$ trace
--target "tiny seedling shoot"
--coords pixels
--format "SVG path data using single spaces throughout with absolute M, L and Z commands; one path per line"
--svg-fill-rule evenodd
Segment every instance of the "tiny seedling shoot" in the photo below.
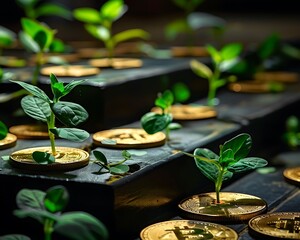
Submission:
M 55 145 L 55 137 L 59 137 L 65 139 L 76 142 L 81 142 L 85 140 L 89 137 L 89 133 L 80 129 L 74 128 L 85 121 L 88 117 L 87 111 L 80 105 L 72 102 L 60 101 L 61 98 L 69 94 L 73 88 L 84 82 L 86 80 L 74 80 L 64 86 L 63 82 L 59 82 L 55 75 L 51 73 L 50 77 L 51 83 L 51 88 L 53 95 L 53 99 L 50 99 L 43 90 L 34 85 L 19 81 L 11 81 L 18 84 L 25 89 L 31 94 L 22 98 L 21 105 L 25 113 L 35 119 L 47 123 L 49 136 L 52 150 L 51 154 L 38 152 L 34 152 L 33 155 L 34 160 L 40 163 L 51 163 L 55 161 L 56 150 Z M 54 123 L 57 118 L 62 124 L 66 126 L 65 128 L 57 128 Z
M 63 212 L 66 208 L 69 202 L 69 193 L 65 187 L 58 185 L 45 190 L 47 192 L 33 189 L 23 189 L 19 191 L 16 197 L 16 201 L 18 208 L 12 213 L 19 218 L 26 218 L 28 217 L 37 220 L 43 227 L 44 240 L 51 240 L 53 232 L 68 239 L 108 240 L 109 236 L 108 231 L 104 224 L 96 218 L 88 213 L 81 211 L 67 212 Z M 8 234 L 10 235 L 1 236 L 0 239 L 17 239 L 30 240 L 27 236 L 19 234 Z
M 8 133 L 8 129 L 6 125 L 1 121 L 0 122 L 0 140 L 2 140 L 6 137 Z
M 229 180 L 235 173 L 240 173 L 262 167 L 266 166 L 268 162 L 265 159 L 257 157 L 246 157 L 249 153 L 252 146 L 252 140 L 250 135 L 246 133 L 242 133 L 225 142 L 223 145 L 220 145 L 220 151 L 219 155 L 208 149 L 204 148 L 196 148 L 193 153 L 195 154 L 183 153 L 194 158 L 197 167 L 201 172 L 202 174 L 215 183 L 216 203 L 221 204 L 220 196 L 220 192 L 222 185 L 223 181 Z
M 166 90 L 162 93 L 159 93 L 158 96 L 155 101 L 155 106 L 161 109 L 162 113 L 149 112 L 142 116 L 141 120 L 141 124 L 143 128 L 148 134 L 152 134 L 165 130 L 166 136 L 169 140 L 170 130 L 182 128 L 180 127 L 182 126 L 177 123 L 172 123 L 173 118 L 171 112 L 170 114 L 171 107 L 174 101 L 174 97 L 172 92 L 170 90 Z
M 149 34 L 145 31 L 141 29 L 131 29 L 120 32 L 116 34 L 113 34 L 112 29 L 113 23 L 125 14 L 128 8 L 127 5 L 125 5 L 123 0 L 108 0 L 103 4 L 99 10 L 91 8 L 78 8 L 74 10 L 73 14 L 76 19 L 85 23 L 85 29 L 94 37 L 99 40 L 103 42 L 108 53 L 108 58 L 113 58 L 115 54 L 114 52 L 117 45 L 122 42 L 130 40 L 134 38 L 149 39 Z
M 217 105 L 216 93 L 219 88 L 223 86 L 229 81 L 233 79 L 235 80 L 234 76 L 227 76 L 221 75 L 233 67 L 239 61 L 239 57 L 238 57 L 242 50 L 242 45 L 238 43 L 232 43 L 224 46 L 219 51 L 211 45 L 207 45 L 206 48 L 211 56 L 212 62 L 212 68 L 211 68 L 204 64 L 196 60 L 192 60 L 190 63 L 191 68 L 194 73 L 200 77 L 208 80 L 208 90 L 207 105 L 212 107 Z

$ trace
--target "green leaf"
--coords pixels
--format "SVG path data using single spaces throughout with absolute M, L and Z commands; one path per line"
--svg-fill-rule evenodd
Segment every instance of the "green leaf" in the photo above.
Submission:
M 16 234 L 10 234 L 8 235 L 0 236 L 0 240 L 30 240 L 30 238 L 24 235 Z
M 161 108 L 165 110 L 165 109 L 169 108 L 172 104 L 174 100 L 174 98 L 173 93 L 169 90 L 165 90 L 161 95 L 160 93 L 158 97 L 155 101 L 155 104 L 156 106 Z
M 142 150 L 126 150 L 132 155 L 139 156 L 143 156 L 147 154 L 147 152 Z
M 182 128 L 182 125 L 178 123 L 171 123 L 168 125 L 168 129 L 173 130 L 177 130 Z
M 141 123 L 144 130 L 149 134 L 153 134 L 163 130 L 172 122 L 172 115 L 170 114 L 158 114 L 151 112 L 147 113 L 141 118 Z
M 12 46 L 12 45 L 16 40 L 16 34 L 10 30 L 2 26 L 0 26 L 0 46 L 1 48 L 8 47 Z
M 242 45 L 238 43 L 232 43 L 224 46 L 220 51 L 221 59 L 224 60 L 230 60 L 237 57 L 241 52 L 242 50 Z
M 21 101 L 21 105 L 25 113 L 29 116 L 35 119 L 40 121 L 47 122 L 50 118 L 51 112 L 50 105 L 42 99 L 30 95 L 26 95 L 28 96 L 23 97 Z
M 235 65 L 237 65 L 240 61 L 240 59 L 238 58 L 233 58 L 235 59 L 226 60 L 222 61 L 219 66 L 220 71 L 223 72 L 227 71 L 235 67 Z
M 52 155 L 46 152 L 34 151 L 32 154 L 33 160 L 39 164 L 44 164 L 42 165 L 51 164 L 55 162 L 55 157 Z
M 92 8 L 78 8 L 73 11 L 73 16 L 78 20 L 86 23 L 95 24 L 100 24 L 101 22 L 100 13 L 96 10 Z
M 206 48 L 212 59 L 215 64 L 219 64 L 222 60 L 221 54 L 220 53 L 216 48 L 209 44 L 209 45 L 206 46 Z
M 16 196 L 16 200 L 17 206 L 21 209 L 34 209 L 38 211 L 40 211 L 44 210 L 44 206 L 43 201 L 45 194 L 45 192 L 38 190 L 34 190 L 23 188 L 25 189 L 20 190 Z
M 75 103 L 69 102 L 60 101 L 52 105 L 52 110 L 58 120 L 62 123 L 68 127 L 73 127 L 77 126 L 82 123 L 88 118 L 88 114 L 86 110 L 81 106 L 80 105 Z
M 0 122 L 0 140 L 4 139 L 7 135 L 8 131 L 8 129 L 6 125 L 1 121 Z
M 204 64 L 196 60 L 191 60 L 190 65 L 191 68 L 194 73 L 200 77 L 201 77 L 205 79 L 209 79 L 211 78 L 213 74 L 210 68 L 208 67 Z
M 187 18 L 188 23 L 190 27 L 194 30 L 200 29 L 203 28 L 215 28 L 222 29 L 225 27 L 226 23 L 222 18 L 206 13 L 202 12 L 194 12 L 190 14 L 189 14 Z
M 252 140 L 250 135 L 245 133 L 242 133 L 225 142 L 223 146 L 221 147 L 220 151 L 220 155 L 224 155 L 223 154 L 227 149 L 231 149 L 233 152 L 235 161 L 239 161 L 241 159 L 246 157 L 250 151 L 250 150 L 252 146 Z
M 75 240 L 80 240 L 84 239 L 89 240 L 104 240 L 108 239 L 108 232 L 105 226 L 97 219 L 91 215 L 87 213 L 81 212 L 72 212 L 63 214 L 59 217 L 57 222 L 54 226 L 54 231 L 68 238 Z
M 35 9 L 36 16 L 37 18 L 41 16 L 50 16 L 52 15 L 61 17 L 68 20 L 72 20 L 72 15 L 71 11 L 70 11 L 64 7 L 56 4 L 48 3 L 44 3 L 39 7 Z
M 179 19 L 170 23 L 166 26 L 165 31 L 166 38 L 170 41 L 170 40 L 174 40 L 180 33 L 185 34 L 189 33 L 191 30 L 190 26 L 189 25 L 186 20 L 187 19 Z
M 34 40 L 37 44 L 38 43 L 40 49 L 43 50 L 47 49 L 47 45 L 46 47 L 47 41 L 47 36 L 45 32 L 43 31 L 39 31 L 35 34 L 34 39 Z
M 83 130 L 74 128 L 54 128 L 49 130 L 57 136 L 61 138 L 76 142 L 82 142 L 89 138 L 89 133 Z
M 130 169 L 128 165 L 122 164 L 118 165 L 117 165 L 109 168 L 110 173 L 115 174 L 119 174 L 121 175 L 129 171 L 129 169 Z
M 128 159 L 127 160 L 131 158 L 131 155 L 129 151 L 125 150 L 122 151 L 122 157 L 123 155 L 124 159 Z
M 69 199 L 69 195 L 67 189 L 63 186 L 58 185 L 50 188 L 46 191 L 46 194 L 44 199 L 44 203 L 45 207 L 49 212 L 54 213 L 60 212 L 65 209 L 68 203 Z
M 45 101 L 46 102 L 51 103 L 51 101 L 44 91 L 39 88 L 38 87 L 31 84 L 25 83 L 26 82 L 16 81 L 10 80 L 10 81 L 18 84 L 33 95 Z
M 127 6 L 125 5 L 124 4 L 123 0 L 109 0 L 105 2 L 100 9 L 100 13 L 101 19 L 112 22 L 116 20 L 122 16 L 127 10 Z
M 101 142 L 102 144 L 111 145 L 116 145 L 117 143 L 117 141 L 112 139 L 102 139 Z
M 96 159 L 103 163 L 105 165 L 109 164 L 108 163 L 106 156 L 101 152 L 99 151 L 94 150 L 96 151 L 93 151 L 93 153 Z
M 34 40 L 31 36 L 26 33 L 22 31 L 19 33 L 19 37 L 20 41 L 24 47 L 27 51 L 30 51 L 34 53 L 38 53 L 42 51 L 41 50 L 39 44 L 36 42 Z
M 249 158 L 240 159 L 239 161 L 232 165 L 228 167 L 228 170 L 234 173 L 242 172 L 251 170 L 263 167 L 267 165 L 269 163 L 264 159 L 256 157 L 247 157 Z
M 20 218 L 24 218 L 28 217 L 32 218 L 36 220 L 42 224 L 44 224 L 44 219 L 50 219 L 54 221 L 58 220 L 57 219 L 57 216 L 54 214 L 48 212 L 44 210 L 26 209 L 22 210 L 14 210 L 14 215 Z
M 71 92 L 75 87 L 87 81 L 88 80 L 82 79 L 84 80 L 74 80 L 67 84 L 64 88 L 65 89 L 64 92 L 63 96 L 65 96 Z
M 58 81 L 56 77 L 53 73 L 50 74 L 51 88 L 52 92 L 55 98 L 55 99 L 59 100 L 58 99 L 63 96 L 65 90 L 64 87 L 63 83 Z
M 58 53 L 62 53 L 66 52 L 67 47 L 66 46 L 62 40 L 55 38 L 52 42 L 50 46 L 49 47 L 49 51 L 52 52 Z
M 234 153 L 232 149 L 228 149 L 226 150 L 221 154 L 223 155 L 220 155 L 219 161 L 223 167 L 227 167 L 228 166 L 232 163 L 235 163 L 236 162 L 234 158 Z
M 111 35 L 110 30 L 103 26 L 97 26 L 89 24 L 87 24 L 84 26 L 88 33 L 89 33 L 94 37 L 104 42 L 108 41 L 111 37 Z
M 177 102 L 181 103 L 186 101 L 190 98 L 191 94 L 191 93 L 187 85 L 182 82 L 178 82 L 173 85 L 172 89 L 174 96 L 174 101 Z
M 113 36 L 112 39 L 115 45 L 116 45 L 121 42 L 127 41 L 136 38 L 138 38 L 146 40 L 149 39 L 150 36 L 149 33 L 141 29 L 130 29 L 118 33 Z
M 260 45 L 258 48 L 257 53 L 261 60 L 262 59 L 266 59 L 268 58 L 278 50 L 279 46 L 279 38 L 277 34 L 272 34 L 266 38 Z

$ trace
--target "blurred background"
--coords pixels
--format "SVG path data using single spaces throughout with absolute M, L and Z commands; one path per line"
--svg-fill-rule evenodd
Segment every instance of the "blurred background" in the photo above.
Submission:
M 271 33 L 276 33 L 280 35 L 283 40 L 297 42 L 300 37 L 300 15 L 297 1 L 291 0 L 280 1 L 268 0 L 206 0 L 197 7 L 196 11 L 212 14 L 226 20 L 226 30 L 221 38 L 223 42 L 239 41 L 245 44 L 259 42 Z M 164 29 L 167 24 L 178 17 L 182 16 L 183 10 L 176 6 L 172 0 L 124 0 L 128 6 L 128 10 L 126 14 L 114 24 L 113 31 L 117 31 L 130 28 L 142 28 L 151 34 L 151 41 L 161 45 L 165 45 L 169 44 L 164 35 Z M 69 20 L 53 16 L 43 20 L 51 27 L 58 30 L 57 37 L 67 41 L 96 40 L 84 30 L 82 23 L 74 19 Z M 6 0 L 1 1 L 0 16 L 0 25 L 4 26 L 16 32 L 20 31 L 20 18 L 24 16 L 24 13 L 14 0 Z M 60 4 L 71 10 L 80 7 L 90 7 L 98 9 L 106 0 L 51 0 L 42 2 L 48 2 Z M 210 41 L 210 36 L 203 31 L 199 35 L 197 44 L 201 45 Z M 184 40 L 179 37 L 171 44 L 179 44 Z

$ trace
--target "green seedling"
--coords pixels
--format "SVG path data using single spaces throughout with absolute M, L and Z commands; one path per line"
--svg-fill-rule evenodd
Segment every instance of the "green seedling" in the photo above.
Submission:
M 220 145 L 220 151 L 219 155 L 210 150 L 206 148 L 195 148 L 193 155 L 185 152 L 183 153 L 194 158 L 197 167 L 201 172 L 202 174 L 215 183 L 216 203 L 221 203 L 220 196 L 220 192 L 222 185 L 223 181 L 229 180 L 235 173 L 240 173 L 262 167 L 266 166 L 268 162 L 265 159 L 257 157 L 246 157 L 249 153 L 252 146 L 252 140 L 250 134 L 242 133 L 225 142 L 223 145 Z
M 102 172 L 102 168 L 106 170 L 106 172 L 117 175 L 123 175 L 127 173 L 130 169 L 128 165 L 124 164 L 127 160 L 131 159 L 131 155 L 129 151 L 125 150 L 122 151 L 122 157 L 125 159 L 115 162 L 109 162 L 106 157 L 102 152 L 94 150 L 93 153 L 96 159 L 97 160 L 93 162 L 95 163 L 101 167 L 99 171 L 100 172 Z
M 2 55 L 3 51 L 3 49 L 12 47 L 16 42 L 16 34 L 12 31 L 2 26 L 0 26 L 0 55 Z
M 56 16 L 61 17 L 65 19 L 70 20 L 72 19 L 72 12 L 66 8 L 64 6 L 52 3 L 43 3 L 39 0 L 16 0 L 16 2 L 24 11 L 26 17 L 35 20 L 41 17 L 50 16 Z
M 36 162 L 44 164 L 51 163 L 55 160 L 54 156 L 56 155 L 55 141 L 55 137 L 59 137 L 65 139 L 76 142 L 81 142 L 85 140 L 89 137 L 89 133 L 80 129 L 74 128 L 85 121 L 88 117 L 87 111 L 80 105 L 72 102 L 60 101 L 62 97 L 68 95 L 72 90 L 74 88 L 86 80 L 74 80 L 64 86 L 63 82 L 59 82 L 54 74 L 50 74 L 51 88 L 53 94 L 53 98 L 52 100 L 47 96 L 45 92 L 36 86 L 20 81 L 11 81 L 18 84 L 31 94 L 22 98 L 21 105 L 25 113 L 36 120 L 47 123 L 52 152 L 51 154 L 39 152 L 34 152 L 33 157 Z M 55 122 L 57 118 L 66 128 L 55 128 Z
M 285 125 L 286 130 L 283 136 L 284 141 L 290 149 L 295 150 L 300 146 L 300 126 L 299 119 L 295 116 L 293 115 L 289 117 L 288 118 L 286 121 L 286 127 Z
M 281 40 L 278 34 L 273 33 L 269 35 L 253 49 L 252 49 L 246 54 L 242 57 L 238 64 L 233 67 L 230 71 L 231 72 L 245 79 L 253 78 L 254 74 L 258 72 L 275 69 L 279 69 L 284 66 L 288 66 L 291 61 L 300 59 L 300 50 L 296 47 L 291 44 L 281 41 Z
M 207 106 L 213 106 L 217 105 L 217 101 L 216 97 L 217 89 L 218 89 L 226 84 L 230 81 L 235 79 L 234 75 L 226 76 L 224 74 L 236 64 L 238 63 L 239 59 L 239 55 L 242 50 L 242 45 L 238 43 L 233 43 L 223 46 L 219 51 L 211 45 L 207 45 L 206 48 L 208 51 L 212 60 L 212 68 L 196 60 L 192 60 L 190 63 L 190 66 L 193 72 L 200 77 L 208 80 L 208 89 Z
M 170 131 L 173 130 L 181 128 L 181 125 L 177 123 L 172 123 L 173 119 L 171 112 L 170 114 L 171 107 L 174 101 L 174 97 L 173 93 L 169 90 L 165 90 L 162 94 L 160 93 L 159 92 L 158 96 L 155 101 L 155 106 L 161 109 L 162 113 L 149 112 L 142 116 L 141 120 L 141 124 L 144 130 L 149 134 L 153 134 L 161 131 L 165 131 L 167 139 L 169 139 Z
M 108 0 L 103 4 L 99 10 L 91 8 L 78 8 L 74 10 L 73 14 L 76 19 L 85 23 L 84 27 L 90 35 L 103 42 L 108 53 L 108 58 L 113 58 L 115 54 L 115 49 L 118 44 L 122 42 L 130 40 L 134 38 L 149 39 L 149 33 L 141 29 L 131 29 L 120 32 L 116 34 L 112 34 L 112 29 L 113 23 L 125 14 L 128 8 L 124 3 L 123 0 Z
M 0 140 L 4 139 L 7 135 L 8 133 L 8 129 L 6 125 L 1 121 L 0 122 Z
M 33 189 L 23 189 L 19 191 L 16 197 L 16 203 L 19 209 L 14 210 L 14 215 L 20 218 L 26 218 L 28 217 L 34 219 L 43 225 L 44 240 L 51 240 L 54 232 L 68 239 L 77 240 L 87 239 L 90 240 L 104 240 L 108 239 L 108 231 L 104 224 L 96 218 L 88 213 L 80 211 L 72 212 L 63 212 L 69 203 L 69 193 L 65 187 L 59 185 L 49 188 L 46 192 Z M 24 235 L 16 234 L 1 236 L 0 239 L 5 240 L 19 239 L 20 240 L 29 240 L 30 238 Z
M 168 40 L 174 40 L 177 36 L 181 34 L 187 36 L 187 45 L 194 45 L 197 38 L 196 36 L 197 30 L 206 28 L 211 30 L 215 36 L 219 36 L 224 30 L 225 25 L 225 21 L 221 18 L 207 13 L 196 12 L 196 10 L 205 0 L 171 0 L 175 5 L 183 11 L 183 17 L 176 19 L 168 24 L 165 29 L 165 35 Z

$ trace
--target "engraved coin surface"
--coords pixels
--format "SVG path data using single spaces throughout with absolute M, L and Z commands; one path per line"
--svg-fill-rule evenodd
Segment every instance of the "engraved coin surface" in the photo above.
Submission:
M 0 148 L 1 150 L 9 148 L 15 146 L 17 141 L 17 136 L 13 135 L 15 134 L 8 133 L 6 137 L 4 139 L 0 140 Z
M 28 124 L 30 125 L 19 125 L 13 126 L 9 128 L 9 132 L 15 135 L 20 139 L 49 139 L 48 131 L 46 126 L 44 125 L 34 125 Z
M 250 220 L 248 224 L 249 228 L 249 232 L 251 235 L 256 237 L 255 239 L 295 239 L 300 239 L 300 212 L 277 212 L 279 213 L 273 212 L 275 213 L 269 213 L 254 217 Z
M 164 240 L 162 239 L 170 240 L 174 240 L 195 239 L 199 240 L 203 239 L 230 240 L 234 240 L 238 239 L 237 233 L 232 229 L 228 227 L 214 223 L 197 221 L 193 220 L 172 220 L 170 221 L 160 222 L 149 226 L 145 228 L 141 231 L 140 236 L 142 240 Z
M 41 74 L 49 76 L 52 73 L 57 76 L 66 77 L 68 76 L 73 77 L 78 77 L 85 76 L 96 75 L 100 73 L 100 69 L 95 67 L 88 66 L 82 65 L 68 65 L 66 66 L 55 66 L 45 67 L 41 69 Z
M 296 185 L 300 185 L 300 167 L 290 167 L 292 168 L 288 168 L 283 171 L 283 174 L 285 178 L 287 181 Z
M 93 141 L 95 145 L 112 148 L 146 148 L 151 147 L 160 146 L 164 144 L 166 140 L 166 136 L 163 132 L 159 132 L 154 134 L 150 134 L 146 133 L 143 129 L 133 128 L 122 128 L 120 129 L 113 129 L 101 131 L 97 132 L 93 134 Z M 116 144 L 107 144 L 106 140 L 112 141 Z
M 138 68 L 142 66 L 143 64 L 142 60 L 134 58 L 111 58 L 113 59 L 107 58 L 103 58 L 99 59 L 93 59 L 89 61 L 89 64 L 95 67 L 112 67 L 116 69 L 134 68 Z
M 10 159 L 12 164 L 17 167 L 30 170 L 69 170 L 79 168 L 84 166 L 88 164 L 89 160 L 89 153 L 81 149 L 66 147 L 56 147 L 55 163 L 49 164 L 40 164 L 35 162 L 32 157 L 32 153 L 36 151 L 51 153 L 51 147 L 36 147 L 34 148 L 29 148 L 20 150 L 15 152 L 10 155 Z
M 214 108 L 207 106 L 187 105 L 172 105 L 171 108 L 171 113 L 173 117 L 174 120 L 197 120 L 204 119 L 213 118 L 217 116 L 217 112 Z M 158 113 L 162 113 L 162 109 L 155 107 L 150 110 Z
M 216 203 L 216 193 L 214 192 L 190 196 L 179 203 L 179 208 L 182 210 L 183 214 L 194 219 L 206 221 L 219 222 L 231 222 L 248 220 L 255 216 L 264 212 L 267 210 L 267 205 L 265 201 L 258 197 L 246 194 L 230 192 L 221 192 L 220 197 L 221 203 Z

